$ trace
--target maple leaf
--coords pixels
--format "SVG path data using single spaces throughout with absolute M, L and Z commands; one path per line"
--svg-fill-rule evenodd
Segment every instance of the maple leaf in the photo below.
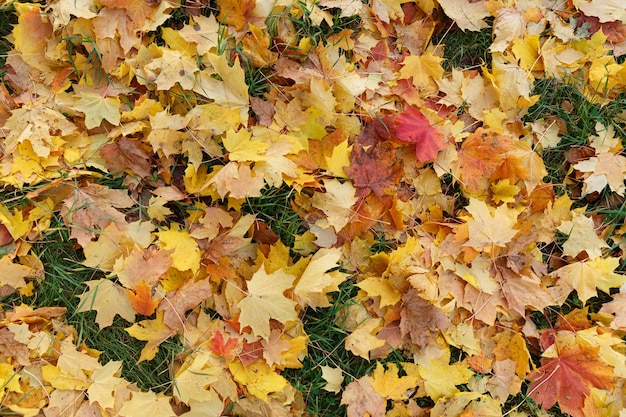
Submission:
M 468 30 L 473 31 L 478 31 L 488 26 L 484 19 L 490 16 L 487 6 L 482 2 L 472 2 L 469 0 L 439 0 L 439 3 L 443 9 L 446 15 L 453 19 L 458 26 L 464 31 Z
M 222 331 L 217 330 L 209 343 L 209 348 L 212 352 L 221 357 L 231 357 L 233 349 L 237 346 L 238 340 L 235 338 L 228 337 L 228 340 L 225 340 Z
M 386 371 L 380 362 L 378 362 L 376 368 L 371 375 L 372 379 L 371 385 L 377 393 L 387 399 L 400 401 L 408 399 L 407 392 L 414 390 L 420 378 L 418 375 L 408 375 L 400 377 L 398 375 L 398 369 L 397 365 L 393 363 L 389 363 Z
M 572 217 L 572 221 L 563 221 L 557 230 L 569 236 L 567 240 L 563 245 L 563 254 L 567 256 L 576 257 L 580 252 L 585 251 L 590 258 L 596 258 L 602 256 L 602 249 L 609 247 L 607 243 L 597 235 L 593 219 L 580 212 L 575 212 Z
M 585 175 L 584 184 L 584 194 L 589 194 L 595 192 L 601 192 L 608 185 L 611 190 L 623 196 L 626 192 L 626 187 L 624 183 L 624 179 L 626 175 L 626 157 L 608 152 L 600 153 L 595 157 L 590 158 L 573 165 L 573 168 L 581 172 L 590 173 Z
M 189 24 L 183 25 L 185 26 L 177 32 L 187 41 L 195 43 L 198 54 L 204 55 L 206 53 L 218 48 L 220 42 L 221 28 L 213 14 L 209 15 L 211 16 L 206 17 L 202 15 L 197 16 L 193 16 L 190 20 Z
M 416 289 L 410 288 L 403 296 L 403 306 L 401 310 L 400 329 L 403 336 L 408 336 L 410 341 L 416 345 L 422 347 L 428 344 L 428 342 L 440 329 L 443 330 L 451 326 L 449 318 L 439 309 L 427 301 L 420 297 Z
M 476 248 L 483 248 L 491 246 L 497 246 L 504 247 L 508 243 L 517 235 L 518 231 L 513 228 L 517 223 L 517 217 L 520 212 L 505 205 L 502 205 L 492 211 L 488 205 L 484 202 L 474 198 L 470 198 L 470 203 L 466 206 L 466 210 L 472 215 L 473 219 L 468 221 L 469 235 L 469 239 L 464 245 Z
M 326 381 L 326 385 L 322 388 L 327 391 L 337 393 L 342 390 L 341 389 L 344 380 L 343 371 L 339 368 L 335 368 L 328 366 L 321 366 L 320 368 L 322 372 L 322 378 Z
M 613 368 L 596 358 L 600 347 L 584 347 L 577 344 L 572 345 L 556 346 L 556 357 L 542 358 L 542 366 L 531 373 L 527 378 L 531 383 L 529 390 L 529 395 L 546 410 L 558 402 L 561 410 L 575 417 L 585 417 L 583 406 L 586 398 L 590 396 L 590 388 L 609 389 L 614 385 Z
M 610 314 L 614 314 L 615 317 L 610 326 L 611 328 L 626 331 L 626 293 L 622 292 L 612 296 L 613 300 L 603 305 L 601 309 L 600 308 L 600 313 Z
M 350 178 L 357 189 L 356 197 L 366 197 L 372 190 L 377 197 L 382 197 L 386 195 L 392 195 L 395 193 L 397 184 L 402 175 L 402 163 L 395 159 L 395 151 L 390 142 L 381 142 L 367 148 L 359 144 L 354 144 L 350 159 L 350 166 L 345 168 L 345 171 Z
M 341 401 L 341 405 L 347 405 L 347 417 L 360 417 L 364 416 L 377 417 L 381 417 L 385 416 L 386 405 L 386 401 L 381 395 L 377 393 L 372 384 L 374 380 L 369 376 L 365 376 L 354 381 L 347 385 L 342 394 Z
M 31 276 L 32 268 L 13 262 L 7 254 L 0 259 L 0 286 L 4 286 L 7 285 L 15 289 L 26 287 L 26 281 L 23 279 Z
M 593 2 L 585 0 L 574 0 L 573 2 L 575 6 L 587 16 L 594 16 L 599 18 L 600 22 L 626 21 L 626 11 L 622 4 L 617 0 L 607 0 L 593 1 Z
M 416 144 L 416 155 L 419 161 L 426 162 L 436 158 L 439 151 L 444 150 L 446 146 L 442 133 L 439 130 L 432 126 L 430 121 L 424 116 L 422 112 L 413 107 L 409 107 L 394 117 L 395 127 L 395 134 L 400 140 Z
M 475 194 L 486 193 L 489 188 L 491 177 L 503 163 L 507 155 L 515 150 L 515 147 L 512 140 L 509 136 L 499 135 L 495 132 L 481 128 L 479 128 L 464 141 L 459 152 L 458 166 L 459 170 L 459 176 L 463 185 L 470 193 Z
M 2 127 L 8 131 L 6 139 L 3 145 L 5 151 L 13 152 L 19 143 L 29 142 L 34 152 L 38 157 L 47 158 L 50 154 L 52 150 L 56 150 L 59 141 L 55 141 L 55 136 L 62 136 L 70 134 L 77 130 L 77 126 L 72 123 L 61 113 L 53 109 L 44 107 L 35 107 L 26 105 L 20 108 L 12 110 L 11 115 Z
M 118 413 L 123 416 L 128 417 L 141 417 L 147 415 L 153 417 L 174 417 L 176 416 L 169 402 L 170 398 L 161 394 L 158 395 L 151 391 L 146 392 L 133 392 L 131 399 L 124 402 Z
M 153 359 L 158 351 L 160 344 L 175 334 L 176 332 L 163 323 L 163 312 L 157 312 L 156 319 L 152 320 L 144 320 L 133 324 L 131 327 L 125 328 L 125 330 L 128 334 L 136 339 L 148 342 L 142 350 L 138 362 L 140 362 Z
M 171 250 L 172 266 L 182 272 L 190 269 L 194 274 L 200 269 L 201 252 L 195 239 L 189 235 L 189 231 L 185 230 L 180 230 L 170 229 L 158 233 L 159 239 L 161 246 L 164 250 Z
M 236 305 L 240 310 L 239 323 L 243 326 L 250 326 L 254 334 L 268 340 L 270 333 L 270 319 L 275 319 L 282 323 L 292 320 L 297 320 L 297 314 L 295 310 L 297 303 L 283 294 L 287 289 L 291 288 L 296 277 L 280 269 L 268 274 L 263 265 L 247 283 L 246 296 Z
M 215 392 L 207 387 L 217 382 L 222 374 L 222 370 L 220 367 L 212 366 L 209 362 L 213 353 L 205 351 L 201 351 L 196 355 L 190 355 L 174 377 L 174 384 L 173 395 L 181 401 L 186 403 L 211 401 L 215 399 Z
M 199 72 L 196 77 L 196 83 L 193 90 L 197 93 L 214 100 L 217 104 L 234 109 L 239 109 L 241 120 L 247 120 L 249 101 L 248 87 L 245 81 L 245 74 L 241 66 L 238 58 L 235 59 L 232 67 L 224 55 L 215 55 L 210 52 L 204 55 L 213 68 L 213 71 L 209 70 L 204 70 Z M 213 72 L 219 75 L 219 80 L 212 76 Z
M 104 97 L 99 94 L 90 92 L 79 92 L 80 98 L 71 108 L 85 114 L 85 126 L 90 129 L 100 126 L 105 119 L 113 125 L 119 125 L 121 116 L 120 111 L 121 103 L 119 97 Z
M 233 376 L 234 381 L 245 385 L 247 389 L 251 394 L 260 399 L 267 402 L 269 394 L 273 392 L 279 392 L 289 384 L 287 380 L 270 367 L 261 361 L 258 361 L 248 366 L 244 366 L 241 362 L 230 362 L 228 366 Z
M 336 232 L 344 228 L 356 215 L 352 208 L 358 200 L 354 186 L 349 182 L 342 183 L 335 179 L 325 179 L 324 184 L 325 192 L 315 192 L 311 201 L 313 206 L 323 211 L 327 215 L 328 224 L 334 228 Z
M 61 210 L 61 214 L 66 222 L 71 228 L 71 237 L 76 238 L 79 244 L 84 247 L 97 235 L 96 229 L 105 229 L 109 224 L 115 224 L 119 230 L 127 230 L 127 223 L 124 215 L 116 209 L 132 207 L 134 203 L 127 190 L 112 189 L 108 187 L 91 183 L 76 190 L 73 195 L 67 197 Z
M 465 384 L 472 377 L 473 373 L 463 362 L 457 362 L 450 364 L 450 350 L 446 348 L 441 351 L 441 355 L 433 358 L 429 361 L 422 360 L 418 360 L 418 367 L 419 373 L 424 381 L 424 387 L 428 395 L 435 401 L 437 401 L 442 398 L 447 398 L 459 392 L 457 385 Z
M 101 329 L 110 326 L 113 322 L 114 315 L 118 315 L 130 322 L 133 322 L 136 314 L 129 300 L 125 290 L 120 286 L 108 279 L 99 279 L 84 282 L 90 289 L 80 296 L 80 303 L 77 312 L 84 312 L 94 310 L 97 312 L 95 321 Z
M 597 296 L 597 288 L 609 294 L 611 288 L 618 288 L 626 282 L 626 275 L 618 274 L 613 271 L 619 266 L 619 259 L 615 258 L 603 258 L 597 257 L 580 262 L 575 262 L 564 266 L 552 272 L 551 276 L 560 277 L 556 284 L 556 288 L 560 293 L 560 299 L 564 300 L 572 290 L 576 290 L 581 301 L 585 302 L 591 298 Z
M 152 315 L 158 305 L 158 302 L 152 298 L 152 289 L 142 279 L 137 285 L 133 291 L 127 290 L 128 297 L 134 310 L 139 314 L 146 316 Z
M 120 385 L 127 383 L 125 380 L 116 375 L 120 374 L 122 363 L 121 361 L 109 361 L 107 364 L 94 370 L 92 377 L 93 382 L 92 383 L 87 390 L 90 403 L 98 402 L 98 403 L 103 409 L 108 408 L 112 409 L 114 405 L 115 399 L 113 393 Z
M 184 325 L 186 311 L 197 306 L 212 295 L 211 284 L 210 279 L 206 278 L 198 281 L 190 280 L 188 281 L 174 291 L 170 291 L 160 305 L 158 311 L 164 311 L 163 322 L 171 328 L 176 329 Z
M 370 359 L 370 352 L 385 345 L 385 341 L 377 337 L 372 332 L 378 332 L 382 326 L 381 325 L 382 319 L 368 318 L 357 326 L 345 339 L 345 348 L 354 354 L 368 360 Z
M 341 257 L 341 252 L 338 248 L 330 249 L 323 248 L 318 251 L 310 260 L 304 271 L 296 282 L 294 289 L 294 294 L 298 297 L 300 304 L 304 306 L 308 305 L 314 308 L 331 306 L 326 294 L 329 292 L 338 291 L 339 289 L 338 285 L 346 279 L 347 275 L 337 271 L 331 272 L 327 271 L 336 268 Z
M 129 170 L 134 172 L 143 177 L 150 177 L 152 168 L 150 155 L 141 145 L 138 141 L 132 140 L 126 138 L 122 138 L 115 142 L 101 147 L 100 153 L 106 162 L 109 169 L 113 171 L 120 170 Z

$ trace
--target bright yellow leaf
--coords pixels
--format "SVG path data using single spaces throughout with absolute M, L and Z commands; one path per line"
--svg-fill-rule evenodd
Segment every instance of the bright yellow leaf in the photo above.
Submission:
M 162 248 L 166 250 L 171 250 L 172 266 L 182 272 L 190 269 L 195 274 L 200 268 L 201 253 L 196 240 L 192 238 L 187 230 L 175 230 L 171 229 L 157 233 Z

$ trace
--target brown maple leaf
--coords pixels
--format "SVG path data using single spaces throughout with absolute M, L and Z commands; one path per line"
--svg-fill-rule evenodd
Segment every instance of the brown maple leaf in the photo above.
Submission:
M 385 141 L 385 135 L 389 135 L 381 121 L 374 121 L 365 127 L 359 136 L 350 156 L 350 167 L 345 168 L 346 173 L 352 180 L 354 185 L 357 189 L 356 197 L 365 197 L 372 191 L 379 197 L 393 194 L 402 175 L 402 163 L 395 158 L 395 150 L 390 142 Z
M 443 330 L 451 326 L 451 322 L 443 312 L 433 305 L 419 296 L 417 290 L 411 288 L 402 298 L 404 306 L 401 311 L 400 329 L 403 336 L 408 336 L 413 344 L 420 346 L 424 346 L 428 344 L 429 340 L 434 337 L 434 333 L 439 329 Z
M 147 177 L 151 175 L 151 167 L 150 154 L 142 147 L 138 141 L 122 138 L 114 143 L 108 144 L 102 147 L 100 151 L 101 156 L 105 159 L 108 168 L 113 171 L 120 170 L 130 170 L 138 174 L 142 177 Z
M 559 346 L 557 357 L 543 358 L 541 367 L 531 373 L 527 378 L 531 383 L 529 390 L 529 395 L 546 410 L 558 402 L 561 410 L 575 417 L 584 417 L 583 407 L 586 399 L 590 393 L 590 388 L 609 389 L 614 386 L 613 373 L 613 368 L 597 358 L 600 347 L 585 347 L 575 344 L 570 346 Z

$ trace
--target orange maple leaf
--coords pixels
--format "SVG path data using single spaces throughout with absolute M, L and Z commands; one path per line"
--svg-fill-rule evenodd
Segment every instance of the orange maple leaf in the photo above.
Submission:
M 235 338 L 228 337 L 226 341 L 222 333 L 222 332 L 218 330 L 213 337 L 209 343 L 209 349 L 213 352 L 218 356 L 223 357 L 228 357 L 232 353 L 233 349 L 237 346 L 238 340 Z
M 159 303 L 159 302 L 153 299 L 151 289 L 145 282 L 146 281 L 141 280 L 135 288 L 134 292 L 131 290 L 127 290 L 129 299 L 134 310 L 139 314 L 146 316 L 151 316 L 154 312 Z

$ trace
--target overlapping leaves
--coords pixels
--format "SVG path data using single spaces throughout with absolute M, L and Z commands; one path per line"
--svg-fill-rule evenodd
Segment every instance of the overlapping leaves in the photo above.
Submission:
M 626 88 L 626 68 L 615 59 L 626 52 L 624 12 L 610 1 L 576 2 L 568 9 L 542 3 L 452 2 L 321 2 L 282 4 L 218 1 L 215 15 L 171 2 L 59 0 L 46 4 L 14 3 L 19 19 L 11 37 L 15 48 L 9 55 L 3 97 L 0 181 L 5 190 L 31 189 L 22 205 L 0 205 L 1 292 L 31 294 L 47 270 L 29 250 L 59 216 L 84 255 L 84 265 L 102 272 L 104 277 L 88 281 L 76 313 L 95 310 L 97 326 L 108 327 L 117 314 L 129 322 L 128 334 L 146 343 L 139 361 L 154 359 L 162 342 L 176 336 L 185 349 L 172 367 L 171 387 L 164 392 L 142 391 L 120 376 L 121 362 L 99 363 L 99 352 L 81 342 L 74 329 L 59 320 L 63 310 L 14 307 L 0 323 L 2 342 L 0 376 L 4 407 L 25 415 L 72 413 L 79 415 L 302 415 L 302 395 L 281 375 L 286 368 L 300 369 L 309 341 L 303 325 L 309 312 L 328 307 L 343 282 L 356 282 L 359 292 L 338 320 L 346 332 L 345 349 L 367 360 L 385 359 L 396 348 L 407 361 L 377 365 L 370 375 L 345 381 L 338 368 L 322 364 L 327 391 L 339 393 L 349 415 L 501 415 L 520 392 L 547 409 L 557 403 L 568 414 L 618 416 L 624 397 L 624 320 L 623 275 L 615 272 L 624 256 L 618 245 L 625 231 L 607 232 L 599 221 L 548 184 L 541 151 L 558 145 L 563 133 L 547 122 L 523 123 L 522 118 L 540 97 L 531 93 L 536 77 L 580 77 L 582 94 L 590 101 L 614 98 Z M 586 194 L 605 192 L 624 197 L 626 164 L 616 127 L 599 124 L 571 168 Z M 493 16 L 492 63 L 479 69 L 443 71 L 443 46 L 430 43 L 443 11 L 461 30 L 481 30 Z M 262 197 L 270 187 L 293 189 L 292 203 L 307 228 L 289 248 L 259 219 L 240 210 L 247 199 Z M 529 314 L 563 304 L 574 290 L 583 303 L 601 292 L 615 294 L 596 315 L 579 309 L 547 330 L 537 330 Z M 381 231 L 395 246 L 386 253 L 372 250 Z M 305 23 L 329 29 L 324 36 L 309 36 L 297 26 Z M 121 180 L 117 189 L 94 182 L 104 174 Z M 358 17 L 362 24 L 337 28 L 337 20 Z M 553 245 L 559 251 L 546 260 L 539 247 Z M 453 178 L 459 194 L 443 192 Z

